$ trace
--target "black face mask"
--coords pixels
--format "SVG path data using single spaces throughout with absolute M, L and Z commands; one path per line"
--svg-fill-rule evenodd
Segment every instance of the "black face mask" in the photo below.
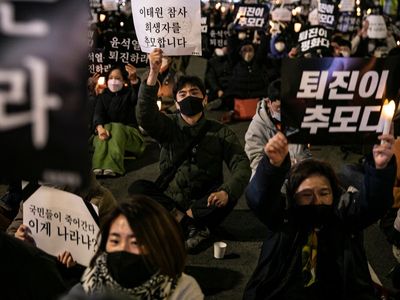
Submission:
M 138 255 L 123 251 L 119 251 L 115 252 L 108 253 L 107 258 L 107 266 L 112 278 L 120 284 L 123 288 L 133 288 L 138 286 L 150 279 L 150 278 L 157 270 L 148 266 L 144 260 L 142 255 Z
M 331 205 L 301 205 L 293 207 L 292 212 L 295 223 L 298 226 L 303 230 L 310 230 L 316 228 L 320 228 L 324 225 L 329 224 L 332 220 L 334 215 L 333 206 Z
M 189 116 L 193 116 L 203 111 L 203 109 L 202 98 L 192 96 L 188 96 L 182 100 L 178 103 L 180 108 L 180 112 L 184 115 Z

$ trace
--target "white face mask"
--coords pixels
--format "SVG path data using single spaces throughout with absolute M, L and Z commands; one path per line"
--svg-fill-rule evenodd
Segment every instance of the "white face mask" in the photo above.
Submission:
M 123 82 L 121 80 L 115 79 L 109 79 L 107 82 L 107 86 L 110 91 L 115 93 L 121 90 L 123 86 Z
M 281 116 L 280 112 L 275 112 L 271 110 L 271 114 L 272 118 L 280 122 L 281 120 Z
M 278 52 L 281 52 L 285 50 L 285 43 L 283 42 L 277 42 L 276 44 L 275 42 L 275 47 Z
M 375 43 L 373 42 L 369 42 L 368 45 L 368 52 L 371 53 L 375 48 Z
M 224 51 L 220 48 L 215 48 L 215 54 L 220 57 L 223 56 L 224 56 Z
M 341 55 L 344 57 L 350 57 L 350 52 L 348 51 L 341 51 Z

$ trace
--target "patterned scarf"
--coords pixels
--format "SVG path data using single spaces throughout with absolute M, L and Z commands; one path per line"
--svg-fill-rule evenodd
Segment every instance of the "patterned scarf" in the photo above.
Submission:
M 131 289 L 122 287 L 112 278 L 107 267 L 106 260 L 107 262 L 107 253 L 103 253 L 97 258 L 93 268 L 87 268 L 82 277 L 81 282 L 83 288 L 88 295 L 94 296 L 99 295 L 97 296 L 111 295 L 121 297 L 124 299 L 167 299 L 173 292 L 177 284 L 178 278 L 170 278 L 169 276 L 163 275 L 158 272 L 156 273 L 148 280 L 141 285 Z
M 302 271 L 304 282 L 304 287 L 308 287 L 315 283 L 316 279 L 317 254 L 317 248 L 318 244 L 317 237 L 315 230 L 313 230 L 308 237 L 307 243 L 303 246 L 302 251 Z

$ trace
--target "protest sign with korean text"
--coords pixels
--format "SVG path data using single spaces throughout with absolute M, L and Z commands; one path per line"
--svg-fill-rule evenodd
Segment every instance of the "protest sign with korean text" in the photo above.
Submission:
M 361 25 L 361 18 L 357 17 L 355 13 L 347 12 L 342 12 L 344 13 L 340 13 L 338 21 L 336 26 L 336 30 L 345 33 L 349 32 L 353 32 L 359 29 Z
M 328 29 L 335 29 L 336 24 L 337 6 L 334 0 L 320 0 L 318 1 L 318 5 L 319 25 L 320 25 Z
M 354 12 L 355 8 L 355 0 L 341 0 L 339 6 L 339 11 L 342 12 Z
M 132 34 L 113 32 L 108 32 L 104 35 L 105 43 L 105 53 L 104 57 L 105 63 L 111 64 L 111 65 L 119 63 L 124 64 L 131 64 L 138 68 L 145 68 L 148 64 L 148 60 L 147 53 L 141 51 L 139 43 L 136 36 Z
M 80 0 L 33 0 L 29 1 L 0 1 L 0 26 L 1 59 L 0 68 L 0 139 L 2 176 L 7 176 L 29 180 L 39 179 L 56 184 L 80 185 L 87 181 L 89 166 L 87 142 L 88 135 L 85 105 L 87 97 L 86 90 L 88 41 L 87 37 L 88 3 Z
M 300 47 L 300 52 L 305 53 L 318 49 L 329 49 L 330 41 L 330 35 L 329 31 L 325 28 L 320 26 L 312 26 L 305 29 L 299 33 L 298 40 Z
M 200 1 L 194 0 L 148 0 L 146 1 L 134 1 L 131 3 L 135 28 L 140 46 L 143 52 L 149 53 L 155 48 L 161 48 L 165 55 L 195 55 L 199 56 L 202 54 L 201 39 L 201 16 Z
M 272 10 L 271 15 L 273 21 L 279 21 L 286 22 L 290 22 L 292 18 L 292 12 L 288 9 L 284 7 L 279 7 Z
M 381 108 L 385 99 L 394 99 L 397 103 L 400 97 L 399 93 L 398 78 L 400 78 L 400 61 L 395 57 L 389 57 L 385 59 L 341 58 L 326 58 L 312 59 L 284 60 L 282 68 L 282 119 L 285 126 L 299 132 L 289 137 L 290 141 L 298 143 L 329 144 L 356 144 L 377 143 L 377 134 L 383 130 L 383 121 L 381 117 Z
M 385 21 L 382 15 L 369 15 L 366 19 L 369 23 L 367 32 L 368 38 L 373 39 L 386 39 L 387 37 L 387 29 Z
M 66 251 L 70 252 L 75 261 L 82 265 L 87 266 L 97 249 L 97 236 L 99 232 L 99 228 L 92 214 L 93 213 L 98 214 L 97 207 L 89 203 L 85 204 L 82 198 L 74 194 L 48 187 L 42 186 L 26 200 L 23 205 L 23 224 L 29 227 L 32 236 L 37 247 L 50 254 L 56 256 Z M 92 205 L 91 209 L 92 213 L 88 209 L 88 205 Z
M 251 29 L 255 30 L 259 29 L 263 29 L 267 26 L 268 22 L 267 22 L 269 15 L 269 8 L 265 5 L 241 5 L 243 4 L 237 6 L 236 11 L 236 16 L 234 21 L 235 23 L 235 29 L 240 30 L 247 29 Z
M 95 49 L 88 52 L 88 70 L 90 74 L 94 74 L 97 73 L 102 74 L 106 74 L 110 70 L 112 66 L 111 63 L 104 63 L 106 62 L 104 54 L 104 50 L 100 49 Z

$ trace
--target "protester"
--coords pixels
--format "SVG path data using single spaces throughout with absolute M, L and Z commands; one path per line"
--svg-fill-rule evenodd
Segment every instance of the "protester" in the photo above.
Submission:
M 135 113 L 137 98 L 137 93 L 140 83 L 140 81 L 136 74 L 136 68 L 132 65 L 125 65 L 126 72 L 121 66 L 114 66 L 106 76 L 107 88 L 97 97 L 93 123 L 96 130 L 96 135 L 93 140 L 94 154 L 93 152 L 92 163 L 93 172 L 97 175 L 116 176 L 117 174 L 122 175 L 125 173 L 124 162 L 125 152 L 128 151 L 137 157 L 141 155 L 145 148 L 144 140 L 137 127 Z
M 84 299 L 129 299 L 167 299 L 172 300 L 177 299 L 204 299 L 200 288 L 194 278 L 183 273 L 186 255 L 182 237 L 179 226 L 170 214 L 157 202 L 147 197 L 135 197 L 120 204 L 110 215 L 101 230 L 99 249 L 82 277 L 81 282 L 72 288 L 63 300 Z
M 271 83 L 268 88 L 268 97 L 260 101 L 257 107 L 257 111 L 248 128 L 245 135 L 245 150 L 248 157 L 249 158 L 252 171 L 252 176 L 254 175 L 259 162 L 264 154 L 264 146 L 268 141 L 271 138 L 279 131 L 283 130 L 281 122 L 281 82 L 279 78 Z M 311 154 L 306 145 L 294 144 L 289 144 L 289 151 L 292 162 L 306 158 L 310 158 Z
M 385 142 L 374 146 L 372 154 L 365 161 L 364 188 L 360 191 L 351 186 L 345 191 L 340 188 L 333 168 L 327 163 L 312 159 L 304 160 L 296 165 L 290 170 L 290 160 L 287 139 L 282 133 L 278 133 L 269 140 L 264 149 L 265 153 L 246 192 L 248 204 L 259 219 L 267 225 L 270 233 L 263 245 L 258 265 L 246 287 L 244 294 L 245 299 L 378 299 L 374 292 L 368 268 L 363 242 L 363 229 L 380 219 L 393 202 L 393 185 L 396 172 L 396 165 L 392 149 L 394 138 L 390 135 L 381 135 L 378 140 Z M 281 189 L 287 176 L 288 180 L 286 187 L 286 198 L 282 198 Z
M 157 78 L 163 56 L 161 49 L 154 49 L 149 56 L 150 66 L 149 76 L 146 81 L 142 83 L 139 93 L 137 116 L 139 123 L 149 135 L 158 141 L 161 145 L 160 164 L 162 182 L 157 187 L 145 182 L 136 182 L 128 189 L 131 194 L 141 194 L 149 195 L 164 204 L 167 209 L 177 214 L 177 218 L 186 230 L 186 246 L 190 249 L 197 247 L 199 243 L 209 237 L 209 229 L 219 224 L 231 211 L 236 204 L 246 185 L 250 176 L 249 162 L 238 139 L 232 130 L 216 121 L 208 120 L 204 115 L 204 107 L 207 103 L 205 88 L 201 80 L 196 77 L 185 76 L 181 77 L 174 88 L 174 92 L 178 113 L 171 115 L 166 115 L 158 111 L 156 104 L 158 87 Z M 223 173 L 223 164 L 224 160 L 230 170 L 231 175 L 229 179 L 224 182 Z
M 228 87 L 232 74 L 232 63 L 229 56 L 227 46 L 222 48 L 215 48 L 213 56 L 208 60 L 207 65 L 205 76 L 205 84 L 207 89 L 209 90 L 208 95 L 208 104 L 213 103 L 211 102 L 218 99 L 222 99 Z

